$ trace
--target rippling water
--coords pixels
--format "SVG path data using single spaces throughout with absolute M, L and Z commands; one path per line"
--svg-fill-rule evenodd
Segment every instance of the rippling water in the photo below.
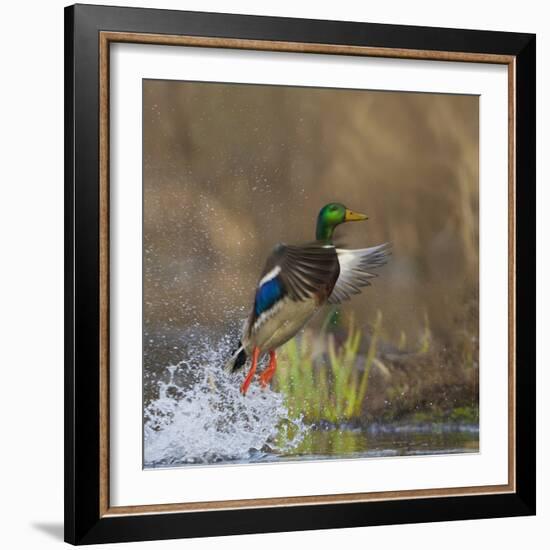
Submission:
M 263 455 L 268 448 L 271 453 L 289 453 L 301 443 L 308 430 L 300 419 L 289 419 L 282 395 L 270 390 L 261 390 L 256 383 L 251 386 L 246 396 L 241 395 L 239 389 L 244 373 L 237 375 L 227 374 L 222 368 L 231 351 L 230 338 L 212 347 L 207 341 L 196 347 L 191 354 L 193 361 L 184 361 L 167 367 L 168 379 L 157 383 L 159 396 L 147 405 L 144 412 L 144 467 L 167 466 L 200 463 L 215 463 L 223 461 L 251 461 L 254 457 Z M 285 431 L 285 438 L 280 438 L 281 430 Z
M 187 349 L 186 356 L 191 358 L 161 369 L 154 384 L 149 381 L 149 393 L 156 391 L 144 409 L 144 467 L 149 468 L 175 467 L 196 464 L 242 463 L 344 458 L 376 457 L 477 452 L 479 435 L 477 426 L 450 424 L 409 424 L 336 425 L 325 423 L 309 426 L 300 418 L 291 418 L 282 395 L 270 389 L 261 390 L 258 384 L 253 383 L 245 397 L 238 391 L 245 372 L 235 375 L 224 373 L 223 366 L 232 349 L 233 338 L 228 337 L 216 342 L 200 337 L 192 349 Z

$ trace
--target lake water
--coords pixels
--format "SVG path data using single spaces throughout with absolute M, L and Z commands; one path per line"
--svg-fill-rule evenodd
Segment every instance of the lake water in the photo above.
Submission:
M 246 454 L 238 457 L 219 455 L 203 462 L 200 456 L 186 457 L 175 455 L 144 464 L 148 468 L 159 468 L 213 464 L 264 463 L 313 460 L 368 458 L 473 453 L 479 452 L 479 434 L 476 426 L 438 424 L 428 428 L 424 425 L 420 426 L 379 426 L 372 432 L 356 429 L 331 429 L 327 430 L 313 429 L 306 435 L 299 446 L 286 452 L 273 449 L 267 444 L 261 449 L 249 449 Z
M 474 453 L 479 451 L 479 432 L 477 424 L 440 423 L 375 423 L 365 421 L 335 424 L 322 421 L 312 424 L 292 415 L 286 405 L 284 395 L 272 389 L 262 390 L 255 382 L 244 397 L 239 390 L 241 379 L 223 372 L 222 364 L 230 352 L 231 340 L 224 347 L 208 345 L 195 349 L 192 362 L 185 360 L 151 372 L 145 387 L 146 401 L 144 405 L 144 450 L 143 463 L 145 468 L 181 467 L 199 465 L 335 459 L 409 456 L 462 453 Z
M 300 418 L 290 418 L 282 395 L 270 389 L 263 391 L 253 384 L 246 396 L 241 395 L 233 377 L 225 375 L 219 368 L 215 370 L 204 369 L 191 387 L 178 385 L 176 372 L 186 366 L 171 366 L 172 371 L 168 382 L 159 383 L 159 396 L 146 407 L 144 425 L 144 468 L 156 468 L 214 464 L 271 462 L 347 458 L 365 458 L 467 453 L 479 452 L 479 430 L 476 424 L 440 423 L 370 423 L 333 425 L 329 423 L 307 424 Z

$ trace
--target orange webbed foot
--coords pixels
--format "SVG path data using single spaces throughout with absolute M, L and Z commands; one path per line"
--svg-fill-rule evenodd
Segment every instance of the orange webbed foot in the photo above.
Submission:
M 270 359 L 268 366 L 265 370 L 260 377 L 260 383 L 261 387 L 265 389 L 273 377 L 275 373 L 277 365 L 276 356 L 275 351 L 269 351 Z
M 245 395 L 253 379 L 257 366 L 258 358 L 260 353 L 260 349 L 256 346 L 253 351 L 252 360 L 252 365 L 245 379 L 240 388 L 241 394 Z

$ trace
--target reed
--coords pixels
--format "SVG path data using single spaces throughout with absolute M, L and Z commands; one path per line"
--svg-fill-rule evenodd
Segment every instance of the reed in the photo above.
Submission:
M 372 330 L 370 341 L 366 352 L 360 353 L 363 332 L 355 326 L 354 316 L 350 317 L 345 339 L 339 346 L 336 342 L 335 334 L 327 332 L 327 323 L 317 340 L 311 331 L 306 330 L 300 338 L 289 341 L 280 351 L 278 371 L 274 380 L 275 389 L 283 394 L 291 417 L 295 418 L 302 417 L 309 422 L 328 421 L 332 423 L 346 422 L 361 416 L 368 388 L 369 375 L 376 358 L 376 350 L 382 324 L 382 313 L 378 311 Z M 316 357 L 314 350 L 320 344 L 327 348 L 320 356 Z

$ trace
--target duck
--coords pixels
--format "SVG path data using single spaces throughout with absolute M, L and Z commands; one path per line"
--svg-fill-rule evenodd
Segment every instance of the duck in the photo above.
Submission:
M 255 375 L 260 358 L 265 354 L 269 354 L 269 364 L 261 374 L 259 381 L 261 387 L 266 388 L 275 374 L 277 363 L 276 350 L 301 331 L 311 318 L 324 306 L 339 304 L 360 293 L 362 288 L 370 285 L 372 279 L 378 276 L 371 271 L 380 267 L 386 263 L 389 253 L 389 242 L 363 249 L 338 248 L 333 242 L 334 230 L 342 223 L 367 220 L 369 216 L 351 210 L 342 204 L 334 202 L 322 207 L 317 217 L 315 241 L 296 245 L 279 243 L 272 250 L 258 279 L 250 312 L 244 325 L 238 345 L 225 365 L 226 372 L 235 373 L 242 369 L 250 358 L 251 366 L 239 390 L 245 396 Z

